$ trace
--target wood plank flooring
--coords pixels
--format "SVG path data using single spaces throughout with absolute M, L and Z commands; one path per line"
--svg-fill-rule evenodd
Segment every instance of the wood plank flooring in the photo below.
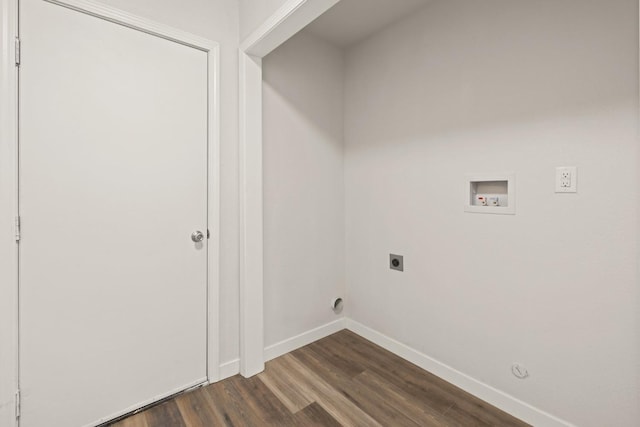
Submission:
M 248 379 L 238 376 L 189 392 L 113 424 L 112 427 L 183 427 L 240 426 L 425 426 L 521 426 L 528 425 L 347 330 L 344 330 L 307 346 L 268 362 L 263 373 Z

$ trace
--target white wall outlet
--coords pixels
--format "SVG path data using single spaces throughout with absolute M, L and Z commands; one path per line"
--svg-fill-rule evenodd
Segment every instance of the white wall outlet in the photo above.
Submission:
M 577 167 L 556 167 L 556 186 L 555 193 L 577 193 Z

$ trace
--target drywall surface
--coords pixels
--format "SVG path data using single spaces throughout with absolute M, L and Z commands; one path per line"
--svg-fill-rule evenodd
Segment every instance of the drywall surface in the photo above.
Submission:
M 240 41 L 244 40 L 249 35 L 255 30 L 281 7 L 288 1 L 286 0 L 239 0 L 240 14 Z
M 220 240 L 220 362 L 224 363 L 239 358 L 239 250 L 238 151 L 238 36 L 239 16 L 237 0 L 191 0 L 178 2 L 166 0 L 140 0 L 133 2 L 126 0 L 101 0 L 106 4 L 174 27 L 215 41 L 220 44 L 221 130 L 220 134 L 221 178 L 221 221 L 220 228 L 211 228 L 212 238 Z
M 263 65 L 264 267 L 265 346 L 267 347 L 333 321 L 340 317 L 329 308 L 332 297 L 345 295 L 344 246 L 343 111 L 343 88 L 344 64 L 342 51 L 321 40 L 303 32 L 298 34 L 264 58 Z
M 640 290 L 638 284 L 638 4 L 637 0 L 581 1 L 437 0 L 420 12 L 349 50 L 346 57 L 345 158 L 348 302 L 350 317 L 493 387 L 553 415 L 580 426 L 640 426 Z M 516 173 L 516 215 L 465 214 L 464 174 Z M 556 166 L 578 166 L 578 193 L 554 194 L 554 178 Z M 388 253 L 404 254 L 404 273 L 388 268 Z M 518 380 L 509 371 L 514 361 L 528 367 L 530 378 Z

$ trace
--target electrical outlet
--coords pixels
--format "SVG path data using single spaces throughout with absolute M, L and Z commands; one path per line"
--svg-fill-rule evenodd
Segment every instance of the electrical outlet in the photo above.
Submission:
M 577 193 L 577 167 L 556 167 L 556 186 L 555 193 Z
M 401 255 L 390 254 L 390 269 L 391 269 L 399 271 L 403 271 L 403 256 Z

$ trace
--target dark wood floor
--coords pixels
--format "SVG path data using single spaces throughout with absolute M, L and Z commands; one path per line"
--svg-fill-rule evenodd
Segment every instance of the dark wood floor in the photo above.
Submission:
M 163 427 L 256 426 L 488 426 L 525 426 L 528 425 L 349 331 L 345 330 L 269 362 L 264 373 L 248 379 L 238 376 L 192 391 L 113 424 L 112 427 Z

